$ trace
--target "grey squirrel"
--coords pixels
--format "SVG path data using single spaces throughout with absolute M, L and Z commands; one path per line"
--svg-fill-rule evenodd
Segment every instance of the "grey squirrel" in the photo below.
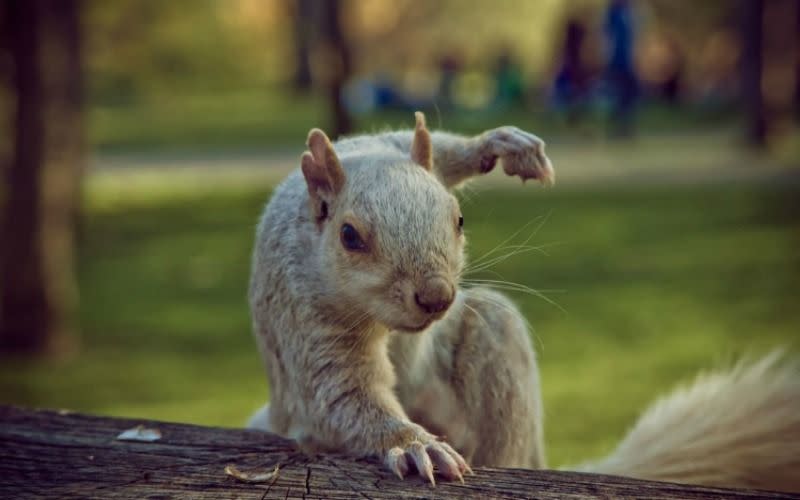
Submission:
M 447 480 L 460 479 L 474 466 L 544 468 L 543 413 L 536 358 L 525 321 L 507 297 L 485 288 L 458 289 L 464 262 L 463 217 L 451 191 L 466 180 L 491 171 L 499 161 L 507 175 L 553 184 L 554 172 L 541 138 L 514 127 L 499 127 L 471 137 L 428 131 L 423 113 L 416 113 L 416 129 L 347 138 L 333 144 L 320 129 L 311 130 L 301 164 L 275 191 L 258 225 L 249 291 L 254 334 L 268 374 L 272 400 L 252 417 L 248 426 L 297 440 L 301 446 L 380 458 L 401 479 L 414 470 L 433 484 L 435 471 Z M 645 478 L 718 485 L 800 490 L 800 370 L 775 355 L 699 380 L 693 388 L 673 394 L 650 409 L 609 458 L 579 469 Z

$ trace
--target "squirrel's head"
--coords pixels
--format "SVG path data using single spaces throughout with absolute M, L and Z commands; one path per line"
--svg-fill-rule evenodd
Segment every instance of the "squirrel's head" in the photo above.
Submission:
M 392 329 L 411 332 L 423 331 L 435 320 L 442 317 L 455 299 L 457 285 L 463 264 L 463 220 L 458 202 L 433 174 L 431 138 L 422 113 L 416 113 L 417 122 L 410 157 L 402 158 L 389 146 L 371 151 L 355 151 L 338 156 L 326 135 L 318 129 L 311 130 L 308 140 L 309 150 L 302 156 L 302 169 L 310 197 L 310 208 L 319 232 L 322 279 L 328 295 L 336 301 L 344 323 L 354 326 L 364 319 L 372 319 Z

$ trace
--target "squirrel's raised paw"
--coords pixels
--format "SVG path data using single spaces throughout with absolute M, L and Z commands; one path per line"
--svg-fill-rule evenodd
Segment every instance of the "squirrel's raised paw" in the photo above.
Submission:
M 539 180 L 544 185 L 554 185 L 555 175 L 551 162 L 544 152 L 545 144 L 541 139 L 534 135 L 512 126 L 506 126 L 486 131 L 482 137 L 485 142 L 484 148 L 490 161 L 501 159 L 505 173 L 510 176 L 518 176 L 524 181 L 531 178 Z
M 457 451 L 445 442 L 430 441 L 427 445 L 417 440 L 405 447 L 394 447 L 387 452 L 384 460 L 387 467 L 402 480 L 413 468 L 424 478 L 435 486 L 434 471 L 434 465 L 438 474 L 449 480 L 457 479 L 463 483 L 463 474 L 467 472 L 472 473 L 470 467 Z

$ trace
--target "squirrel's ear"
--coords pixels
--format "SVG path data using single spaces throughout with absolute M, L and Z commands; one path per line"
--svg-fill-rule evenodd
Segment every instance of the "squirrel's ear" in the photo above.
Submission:
M 414 162 L 422 166 L 427 170 L 431 171 L 433 164 L 433 158 L 432 143 L 430 134 L 426 127 L 425 115 L 419 111 L 415 113 L 416 123 L 411 149 L 411 157 Z
M 301 168 L 306 181 L 311 200 L 312 209 L 316 218 L 320 220 L 326 218 L 328 214 L 328 207 L 342 189 L 345 181 L 345 175 L 337 157 L 332 144 L 324 132 L 318 129 L 312 129 L 309 133 L 307 142 L 310 152 L 306 152 L 302 155 Z

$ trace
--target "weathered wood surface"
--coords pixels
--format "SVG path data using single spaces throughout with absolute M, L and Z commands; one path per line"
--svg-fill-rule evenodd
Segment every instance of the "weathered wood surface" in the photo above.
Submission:
M 98 417 L 62 412 L 28 410 L 0 405 L 0 498 L 101 498 L 162 499 L 173 498 L 212 499 L 320 498 L 331 499 L 368 498 L 505 498 L 580 499 L 599 498 L 699 499 L 720 498 L 800 498 L 787 494 L 694 487 L 597 475 L 547 471 L 479 469 L 462 484 L 440 482 L 435 489 L 415 477 L 398 480 L 375 463 L 332 455 L 308 457 L 298 452 L 290 442 L 274 436 L 252 431 L 215 428 L 137 420 Z M 267 471 L 280 463 L 280 472 L 273 482 L 262 484 L 244 484 L 226 475 L 224 469 L 229 463 L 244 471 Z M 116 435 L 139 424 L 160 429 L 163 438 L 154 442 L 118 441 Z

